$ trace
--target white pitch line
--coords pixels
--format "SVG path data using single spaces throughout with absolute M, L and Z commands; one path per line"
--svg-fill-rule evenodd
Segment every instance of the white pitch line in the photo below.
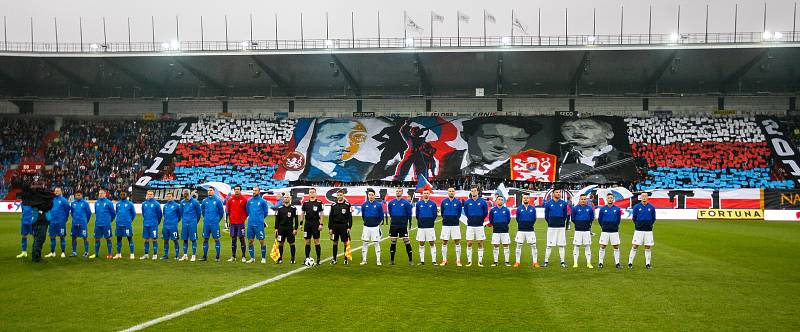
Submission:
M 123 332 L 135 331 L 139 331 L 151 326 L 176 318 L 189 313 L 217 303 L 227 299 L 270 283 L 275 282 L 308 269 L 312 267 L 303 265 L 303 266 L 285 273 L 269 278 L 211 299 L 203 302 L 183 309 L 142 323 L 123 330 Z M 333 257 L 328 257 L 317 263 L 322 264 L 330 261 Z M 390 237 L 384 237 L 378 242 L 382 242 Z M 346 253 L 343 252 L 337 255 L 337 258 L 342 256 Z M 351 242 L 361 241 L 359 240 L 351 240 Z M 416 229 L 416 227 L 409 230 L 412 231 Z

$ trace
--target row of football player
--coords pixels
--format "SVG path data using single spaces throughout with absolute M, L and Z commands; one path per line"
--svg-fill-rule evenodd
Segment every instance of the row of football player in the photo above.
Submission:
M 183 201 L 175 202 L 169 193 L 163 206 L 153 198 L 153 192 L 149 192 L 142 206 L 145 255 L 141 259 L 150 258 L 149 249 L 153 246 L 153 260 L 158 258 L 158 227 L 163 220 L 164 259 L 169 259 L 170 240 L 175 245 L 175 259 L 196 261 L 197 222 L 203 217 L 203 260 L 207 259 L 209 237 L 215 239 L 216 261 L 220 257 L 219 225 L 224 210 L 228 210 L 231 227 L 231 261 L 236 260 L 238 238 L 241 246 L 243 262 L 255 262 L 254 240 L 258 239 L 261 245 L 261 262 L 266 263 L 265 229 L 268 204 L 259 194 L 259 188 L 255 187 L 253 197 L 248 199 L 241 195 L 241 187 L 236 186 L 233 194 L 225 204 L 214 196 L 214 188 L 208 188 L 208 197 L 201 203 L 191 197 L 188 190 L 183 192 Z M 478 246 L 478 265 L 482 265 L 484 233 L 484 220 L 489 217 L 496 264 L 500 245 L 503 245 L 507 264 L 510 239 L 508 232 L 511 214 L 500 196 L 490 211 L 485 200 L 479 196 L 477 188 L 472 188 L 470 198 L 464 201 L 455 198 L 455 190 L 450 188 L 440 207 L 429 199 L 430 191 L 426 189 L 416 205 L 420 264 L 424 264 L 425 242 L 429 244 L 433 264 L 436 264 L 435 234 L 433 225 L 441 209 L 442 265 L 447 265 L 447 241 L 454 240 L 457 259 L 456 265 L 461 266 L 461 230 L 459 218 L 463 213 L 467 218 L 467 265 L 471 266 L 473 241 Z M 87 225 L 92 213 L 79 191 L 73 203 L 67 202 L 57 187 L 50 218 L 51 252 L 46 257 L 56 257 L 56 238 L 61 237 L 61 256 L 65 257 L 66 218 L 72 213 L 72 256 L 77 256 L 77 238 L 84 239 L 84 256 L 93 258 L 99 255 L 101 238 L 107 240 L 107 258 L 121 258 L 122 240 L 127 237 L 132 260 L 134 249 L 131 224 L 136 214 L 132 204 L 124 194 L 115 206 L 101 189 L 96 205 L 95 236 L 95 254 L 89 256 Z M 568 202 L 560 199 L 561 191 L 555 191 L 552 199 L 544 203 L 545 219 L 548 225 L 547 242 L 544 266 L 548 265 L 552 247 L 558 247 L 562 266 L 567 266 L 564 261 L 566 241 L 565 229 L 570 219 L 575 225 L 573 257 L 576 265 L 580 246 L 584 246 L 587 266 L 591 268 L 591 226 L 594 219 L 594 207 L 588 204 L 585 195 L 570 211 Z M 295 237 L 300 225 L 304 224 L 305 254 L 308 262 L 312 240 L 319 262 L 321 253 L 319 239 L 323 224 L 323 207 L 312 188 L 308 200 L 302 204 L 300 214 L 290 203 L 290 197 L 286 196 L 276 214 L 275 235 L 280 251 L 278 262 L 282 262 L 284 242 L 290 242 L 291 262 L 295 261 Z M 412 203 L 402 197 L 403 189 L 398 187 L 395 198 L 387 203 L 390 222 L 391 262 L 394 262 L 397 240 L 402 238 L 411 263 L 412 253 L 408 232 L 411 226 Z M 645 245 L 646 267 L 650 266 L 653 241 L 652 228 L 655 221 L 655 209 L 644 194 L 633 210 L 635 229 L 629 261 L 631 267 L 639 245 Z M 615 262 L 619 268 L 619 237 L 620 209 L 613 205 L 613 195 L 609 195 L 598 213 L 598 222 L 602 229 L 599 254 L 601 263 L 608 243 L 614 247 Z M 375 201 L 375 192 L 368 192 L 368 199 L 361 205 L 364 224 L 362 236 L 365 265 L 368 246 L 373 243 L 380 265 L 380 225 L 384 217 L 382 202 Z M 336 264 L 339 242 L 348 243 L 352 226 L 351 206 L 344 200 L 343 192 L 339 192 L 329 214 L 328 232 L 334 242 L 332 264 Z M 538 267 L 534 225 L 537 219 L 535 207 L 529 204 L 529 195 L 523 195 L 522 204 L 517 209 L 518 230 L 515 239 L 518 244 L 530 243 L 535 267 Z M 31 230 L 31 210 L 23 206 L 22 225 L 22 257 L 27 256 L 27 236 Z M 111 256 L 111 224 L 116 217 L 117 255 Z M 179 256 L 178 237 L 183 240 L 183 256 Z M 523 247 L 518 245 L 516 267 Z M 245 245 L 251 257 L 248 261 L 245 254 Z M 188 252 L 190 240 L 192 245 L 192 257 Z

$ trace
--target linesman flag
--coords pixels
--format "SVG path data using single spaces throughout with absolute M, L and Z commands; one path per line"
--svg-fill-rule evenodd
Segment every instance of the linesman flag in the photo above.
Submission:
M 351 242 L 349 239 L 346 243 L 345 252 L 345 256 L 348 261 L 352 261 L 352 257 Z
M 279 246 L 277 241 L 274 241 L 273 245 L 270 251 L 270 256 L 273 261 L 277 262 L 281 257 L 279 249 Z

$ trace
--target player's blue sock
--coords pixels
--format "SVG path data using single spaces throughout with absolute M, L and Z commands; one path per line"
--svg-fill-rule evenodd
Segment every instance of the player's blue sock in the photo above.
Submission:
M 203 250 L 203 258 L 206 258 L 208 253 L 208 239 L 204 239 L 202 246 Z
M 147 255 L 149 254 L 150 243 L 151 242 L 145 241 L 143 245 L 144 245 L 144 254 Z
M 131 254 L 134 254 L 135 250 L 134 242 L 132 241 L 132 237 L 127 237 L 130 251 Z
M 153 255 L 157 255 L 158 249 L 158 243 L 159 242 L 156 241 L 152 242 L 153 250 Z
M 74 238 L 73 237 L 72 244 L 72 252 L 75 253 L 77 248 L 77 244 L 76 240 L 78 239 Z
M 262 258 L 266 258 L 266 245 L 261 245 L 261 256 Z
M 174 240 L 173 243 L 174 244 L 175 258 L 178 258 L 180 254 L 180 250 L 178 242 L 178 240 Z
M 116 249 L 118 254 L 121 254 L 122 243 L 122 239 L 121 237 L 117 237 L 116 242 Z
M 216 259 L 219 259 L 220 257 L 220 250 L 221 248 L 220 241 L 219 239 L 215 239 L 215 245 Z
M 196 255 L 197 247 L 197 241 L 195 240 L 193 240 L 191 241 L 192 245 L 192 254 L 193 256 Z
M 65 237 L 60 237 L 60 246 L 62 254 L 64 251 L 65 253 L 66 247 L 66 242 Z
M 56 249 L 56 242 L 54 237 L 50 239 L 50 243 L 51 253 L 54 253 Z
M 112 254 L 112 242 L 110 238 L 109 238 L 107 239 L 106 240 L 108 256 Z
M 21 248 L 23 252 L 27 252 L 28 241 L 27 237 L 22 237 L 21 242 Z
M 248 251 L 250 255 L 251 256 L 249 257 L 254 259 L 254 245 L 252 244 L 248 244 Z
M 183 251 L 185 255 L 188 255 L 188 240 L 184 240 L 183 243 Z
M 89 250 L 89 243 L 88 239 L 85 238 L 83 239 L 84 243 L 84 253 L 87 254 L 88 254 Z
M 167 257 L 170 249 L 170 245 L 169 241 L 164 241 L 164 256 Z
M 100 241 L 95 241 L 95 255 L 99 255 L 100 243 Z

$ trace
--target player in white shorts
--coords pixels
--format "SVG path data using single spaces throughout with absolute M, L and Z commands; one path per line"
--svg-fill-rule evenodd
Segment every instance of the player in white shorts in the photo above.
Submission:
M 455 189 L 451 186 L 448 190 L 448 198 L 445 198 L 441 203 L 442 225 L 440 236 L 442 242 L 441 246 L 442 260 L 440 265 L 444 266 L 447 265 L 448 249 L 448 241 L 452 239 L 455 243 L 456 266 L 462 266 L 461 261 L 461 248 L 460 244 L 461 234 L 461 228 L 459 218 L 462 212 L 462 202 L 458 199 L 455 198 Z
M 644 244 L 645 250 L 646 268 L 651 269 L 651 249 L 654 244 L 653 233 L 653 226 L 656 220 L 656 210 L 654 206 L 648 202 L 648 193 L 642 193 L 640 197 L 640 203 L 636 204 L 632 211 L 632 216 L 635 226 L 635 230 L 632 241 L 632 248 L 630 252 L 628 268 L 633 268 L 633 263 L 639 246 Z
M 530 197 L 528 193 L 524 193 L 522 196 L 522 205 L 518 206 L 516 212 L 516 219 L 518 226 L 517 232 L 515 238 L 516 245 L 515 258 L 516 258 L 514 267 L 519 267 L 521 258 L 522 248 L 525 243 L 529 244 L 531 248 L 532 261 L 534 269 L 539 267 L 538 260 L 538 254 L 536 244 L 536 236 L 534 230 L 534 225 L 536 221 L 536 207 L 529 204 Z
M 483 267 L 482 263 L 484 250 L 483 245 L 486 238 L 484 230 L 484 221 L 488 213 L 488 206 L 485 200 L 479 196 L 479 192 L 478 188 L 473 186 L 470 193 L 470 198 L 463 203 L 463 207 L 464 213 L 467 218 L 467 229 L 466 233 L 467 247 L 467 266 L 472 266 L 472 247 L 473 241 L 478 243 L 478 266 Z
M 419 265 L 425 265 L 425 243 L 428 242 L 431 254 L 432 265 L 437 265 L 436 258 L 437 256 L 435 242 L 436 238 L 435 233 L 434 223 L 438 215 L 438 208 L 434 201 L 430 201 L 430 189 L 424 188 L 422 195 L 422 199 L 417 202 L 415 209 L 418 226 L 416 239 L 419 245 L 419 251 L 420 261 Z
M 592 206 L 588 204 L 586 195 L 582 194 L 579 197 L 579 204 L 572 208 L 571 218 L 575 228 L 573 240 L 574 247 L 573 252 L 573 268 L 577 268 L 578 264 L 579 254 L 581 246 L 583 246 L 587 267 L 591 269 L 593 266 L 591 263 L 591 229 L 594 218 L 594 210 Z
M 489 213 L 489 222 L 493 230 L 491 242 L 493 246 L 493 255 L 494 261 L 492 266 L 498 266 L 499 256 L 499 248 L 502 243 L 503 248 L 505 263 L 506 266 L 511 266 L 510 262 L 510 242 L 509 229 L 511 214 L 510 210 L 504 205 L 504 198 L 499 196 L 495 200 L 495 207 L 492 208 Z
M 564 260 L 565 256 L 566 237 L 565 230 L 568 217 L 569 219 L 568 207 L 569 203 L 560 199 L 562 192 L 558 189 L 553 190 L 553 198 L 544 204 L 545 219 L 548 223 L 547 238 L 547 245 L 545 255 L 544 267 L 549 266 L 549 258 L 553 247 L 558 246 L 561 267 L 566 268 L 567 266 Z
M 382 265 L 380 258 L 381 254 L 380 245 L 381 234 L 380 225 L 384 217 L 383 204 L 375 199 L 375 190 L 369 189 L 367 193 L 367 199 L 362 205 L 362 216 L 364 223 L 361 239 L 362 241 L 362 260 L 361 265 L 366 265 L 367 263 L 368 248 L 370 244 L 374 245 L 376 257 L 376 265 Z
M 599 241 L 600 245 L 598 267 L 603 269 L 604 265 L 605 250 L 608 244 L 612 245 L 614 249 L 614 259 L 616 268 L 620 269 L 620 252 L 619 248 L 620 240 L 618 231 L 621 217 L 621 209 L 613 204 L 614 202 L 614 195 L 610 193 L 606 195 L 606 205 L 600 208 L 598 214 L 598 222 L 600 225 L 602 230 Z

